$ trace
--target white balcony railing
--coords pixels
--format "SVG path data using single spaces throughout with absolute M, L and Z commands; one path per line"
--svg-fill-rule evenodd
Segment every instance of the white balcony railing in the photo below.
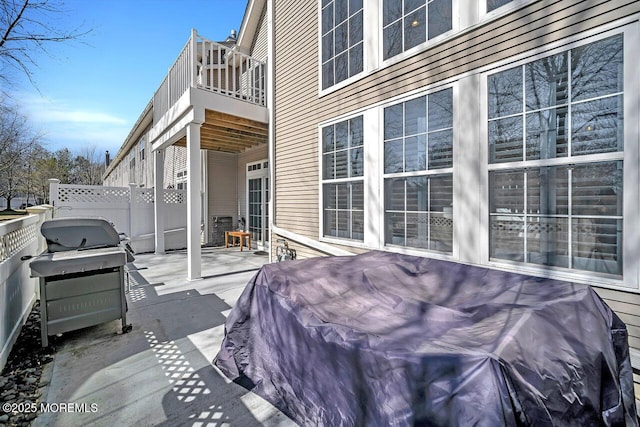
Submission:
M 189 88 L 197 88 L 227 96 L 262 106 L 266 106 L 265 85 L 265 75 L 266 67 L 265 63 L 246 54 L 236 51 L 234 46 L 229 46 L 206 39 L 198 35 L 193 29 L 191 36 L 175 62 L 170 68 L 167 75 L 154 95 L 153 99 L 154 123 L 158 121 L 178 100 Z

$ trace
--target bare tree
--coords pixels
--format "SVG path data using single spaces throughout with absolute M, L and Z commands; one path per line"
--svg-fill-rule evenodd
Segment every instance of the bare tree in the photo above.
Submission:
M 26 119 L 16 110 L 5 105 L 0 105 L 0 196 L 6 198 L 7 202 L 7 209 L 11 209 L 11 200 L 22 190 L 22 186 L 27 176 L 26 167 L 28 163 L 29 154 L 38 143 L 40 137 L 36 134 L 28 127 Z
M 37 65 L 38 54 L 47 53 L 47 48 L 50 44 L 75 40 L 88 33 L 91 30 L 83 30 L 79 27 L 67 31 L 50 23 L 59 21 L 55 17 L 64 13 L 58 0 L 0 0 L 0 64 L 8 66 L 24 73 L 32 83 L 32 68 Z M 8 78 L 0 67 L 0 79 L 7 80 Z
M 104 167 L 100 157 L 95 146 L 86 146 L 81 149 L 74 161 L 73 174 L 73 179 L 76 183 L 84 185 L 100 185 L 102 182 L 102 174 Z

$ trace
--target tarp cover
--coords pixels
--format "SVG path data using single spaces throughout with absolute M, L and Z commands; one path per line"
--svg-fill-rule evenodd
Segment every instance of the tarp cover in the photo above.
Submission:
M 264 265 L 247 286 L 227 319 L 224 342 L 214 362 L 228 377 L 259 394 L 301 425 L 349 426 L 458 425 L 492 426 L 509 425 L 549 426 L 554 425 L 637 425 L 626 327 L 590 287 L 432 259 L 380 252 L 372 252 L 352 257 L 331 257 Z

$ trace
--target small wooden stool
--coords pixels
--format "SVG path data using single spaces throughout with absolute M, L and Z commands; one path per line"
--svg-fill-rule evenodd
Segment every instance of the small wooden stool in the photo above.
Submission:
M 229 247 L 229 237 L 233 238 L 232 239 L 232 246 L 235 246 L 235 239 L 238 238 L 239 240 L 240 250 L 243 251 L 243 238 L 247 245 L 248 249 L 251 250 L 251 236 L 249 232 L 239 231 L 225 231 L 225 247 Z

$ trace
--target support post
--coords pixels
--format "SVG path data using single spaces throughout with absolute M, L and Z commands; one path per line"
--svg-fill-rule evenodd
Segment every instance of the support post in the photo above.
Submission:
M 165 149 L 160 149 L 155 151 L 154 152 L 154 162 L 155 166 L 154 171 L 154 219 L 155 225 L 154 229 L 155 233 L 155 254 L 165 254 L 165 226 L 164 185 L 163 181 L 164 175 L 164 165 Z
M 52 217 L 55 217 L 55 212 L 58 205 L 59 200 L 58 195 L 60 180 L 54 178 L 48 179 L 49 185 L 49 202 L 54 208 L 52 213 Z
M 191 122 L 187 126 L 186 130 L 187 138 L 187 172 L 188 176 L 187 195 L 187 244 L 188 280 L 193 280 L 201 278 L 201 243 L 200 239 L 201 229 L 201 172 L 200 139 L 200 123 Z

